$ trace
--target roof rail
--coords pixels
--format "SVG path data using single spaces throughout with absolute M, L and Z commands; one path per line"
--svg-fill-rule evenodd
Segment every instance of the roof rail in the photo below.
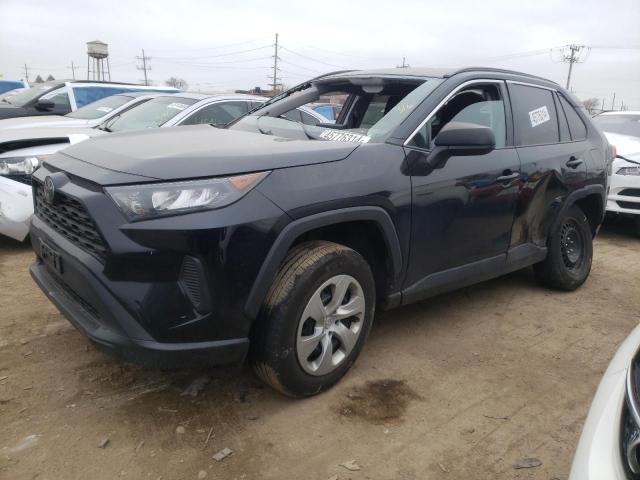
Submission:
M 466 67 L 454 71 L 446 76 L 448 77 L 462 73 L 468 72 L 483 71 L 510 74 L 531 78 L 548 82 L 557 85 L 559 85 L 555 82 L 546 78 L 531 74 L 505 69 L 496 68 L 488 67 Z

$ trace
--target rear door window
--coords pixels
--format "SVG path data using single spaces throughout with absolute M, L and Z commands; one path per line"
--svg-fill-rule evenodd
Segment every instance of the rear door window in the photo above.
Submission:
M 556 106 L 556 110 L 558 117 L 559 124 L 560 142 L 568 142 L 572 140 L 570 135 L 569 128 L 566 116 L 560 103 L 558 94 L 554 94 L 554 97 Z
M 560 94 L 559 96 L 561 104 L 567 119 L 569 125 L 569 129 L 571 134 L 572 140 L 577 141 L 586 139 L 587 133 L 586 127 L 579 115 L 571 104 Z
M 559 126 L 552 91 L 547 89 L 517 84 L 510 84 L 509 88 L 513 105 L 515 128 L 516 145 L 523 146 L 559 143 Z

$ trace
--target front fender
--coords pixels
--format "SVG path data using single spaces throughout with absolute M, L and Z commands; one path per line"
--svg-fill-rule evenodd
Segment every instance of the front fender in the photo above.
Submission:
M 245 307 L 245 314 L 251 318 L 256 318 L 263 302 L 277 272 L 291 246 L 300 235 L 318 228 L 345 222 L 358 221 L 373 221 L 378 225 L 383 235 L 392 265 L 393 277 L 392 285 L 398 286 L 402 271 L 402 253 L 399 240 L 393 223 L 389 215 L 383 208 L 374 206 L 361 206 L 323 212 L 305 217 L 289 223 L 280 233 L 269 251 L 250 292 Z

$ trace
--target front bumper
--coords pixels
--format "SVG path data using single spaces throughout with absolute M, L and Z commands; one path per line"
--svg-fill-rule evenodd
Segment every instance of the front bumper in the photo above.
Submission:
M 613 173 L 610 178 L 610 189 L 608 198 L 606 211 L 631 215 L 640 215 L 640 176 L 620 175 Z
M 243 362 L 248 350 L 249 342 L 247 338 L 213 341 L 178 343 L 164 343 L 155 341 L 135 327 L 136 321 L 129 317 L 115 299 L 109 297 L 108 292 L 97 289 L 96 284 L 90 277 L 84 277 L 88 285 L 83 294 L 93 299 L 92 304 L 85 300 L 52 271 L 38 258 L 31 266 L 30 273 L 38 285 L 50 300 L 73 325 L 79 331 L 86 336 L 100 349 L 125 360 L 144 365 L 165 368 L 211 365 Z M 134 329 L 141 338 L 133 338 L 122 333 Z M 65 258 L 65 268 L 77 269 L 79 265 L 69 265 L 69 259 Z M 104 312 L 108 312 L 109 318 L 103 319 Z M 99 306 L 94 305 L 99 297 Z M 93 295 L 87 293 L 93 289 Z
M 0 177 L 0 234 L 4 235 L 19 241 L 23 241 L 26 237 L 29 231 L 30 222 L 33 215 L 33 203 L 31 186 L 19 182 L 5 177 Z

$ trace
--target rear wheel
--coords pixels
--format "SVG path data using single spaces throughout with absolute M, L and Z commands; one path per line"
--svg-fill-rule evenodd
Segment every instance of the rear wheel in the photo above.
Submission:
M 568 209 L 561 219 L 559 226 L 549 239 L 547 244 L 548 250 L 547 258 L 534 267 L 538 278 L 545 284 L 553 288 L 570 291 L 576 289 L 585 282 L 590 272 L 593 254 L 592 235 L 590 225 L 584 213 L 579 207 L 574 205 Z
M 635 217 L 635 232 L 637 236 L 640 236 L 640 215 Z
M 348 371 L 361 350 L 372 323 L 375 301 L 375 287 L 372 272 L 363 257 L 353 250 L 339 244 L 319 241 L 302 244 L 292 249 L 282 266 L 267 297 L 260 317 L 253 333 L 251 359 L 255 371 L 261 379 L 282 393 L 292 396 L 308 396 L 316 394 L 332 386 Z

